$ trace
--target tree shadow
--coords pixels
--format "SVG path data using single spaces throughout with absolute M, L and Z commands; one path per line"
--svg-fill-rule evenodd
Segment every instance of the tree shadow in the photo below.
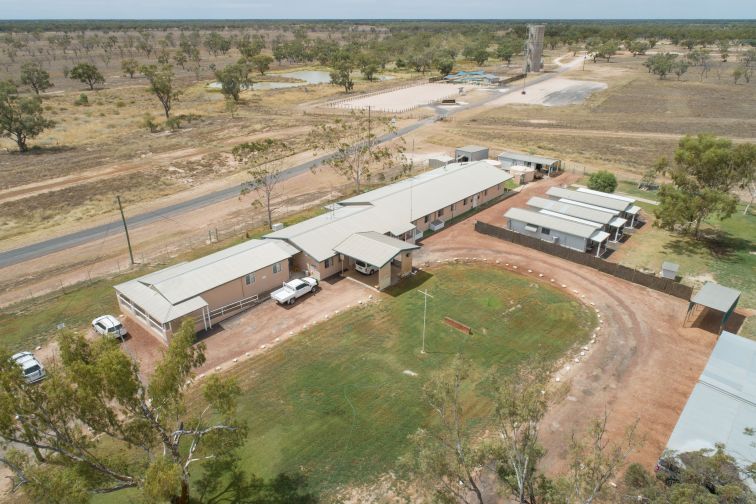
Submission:
M 720 230 L 707 230 L 706 234 L 697 240 L 690 236 L 684 235 L 678 235 L 671 241 L 663 246 L 665 250 L 677 255 L 694 256 L 706 251 L 713 258 L 719 261 L 723 261 L 728 262 L 737 260 L 737 253 L 750 251 L 754 244 L 749 240 L 734 236 L 728 232 Z
M 73 151 L 77 148 L 70 146 L 61 145 L 51 146 L 30 145 L 28 151 L 21 152 L 16 149 L 12 150 L 8 149 L 6 153 L 7 155 L 24 157 L 57 154 Z

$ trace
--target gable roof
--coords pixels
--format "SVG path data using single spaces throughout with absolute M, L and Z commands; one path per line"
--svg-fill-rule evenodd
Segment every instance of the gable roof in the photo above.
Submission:
M 381 234 L 390 233 L 397 237 L 414 229 L 414 221 L 473 195 L 511 179 L 511 175 L 483 161 L 468 163 L 453 163 L 389 185 L 343 200 L 334 210 L 308 220 L 269 234 L 265 238 L 286 240 L 319 262 L 336 255 L 335 247 L 353 234 L 371 231 Z
M 558 187 L 552 187 L 547 190 L 546 194 L 555 198 L 564 199 L 596 206 L 619 211 L 625 211 L 633 206 L 631 202 L 601 195 L 578 191 L 571 190 Z
M 576 205 L 561 201 L 543 198 L 535 196 L 528 200 L 527 205 L 532 207 L 551 211 L 568 216 L 574 217 L 591 221 L 606 225 L 611 221 L 615 214 L 609 212 Z
M 371 231 L 367 232 L 355 233 L 333 248 L 337 252 L 362 261 L 374 266 L 381 268 L 395 257 L 404 251 L 418 249 L 418 245 L 410 243 L 375 232 Z
M 529 154 L 510 151 L 503 151 L 496 157 L 499 159 L 503 158 L 508 159 L 512 159 L 518 161 L 540 163 L 540 164 L 551 165 L 559 161 L 558 159 L 542 156 Z
M 154 298 L 150 293 L 148 297 L 146 289 L 157 294 L 173 307 L 179 304 L 214 288 L 289 258 L 299 251 L 285 242 L 265 240 L 249 240 L 193 261 L 185 262 L 148 274 L 115 287 L 130 299 L 138 303 L 134 296 L 145 298 L 145 303 Z M 144 289 L 132 284 L 140 284 Z M 132 295 L 125 294 L 127 289 Z M 151 301 L 157 306 L 158 301 Z
M 510 208 L 504 215 L 506 218 L 523 222 L 530 224 L 555 230 L 568 234 L 584 238 L 591 238 L 594 234 L 601 226 L 597 224 L 593 225 L 561 218 L 554 216 L 519 208 Z

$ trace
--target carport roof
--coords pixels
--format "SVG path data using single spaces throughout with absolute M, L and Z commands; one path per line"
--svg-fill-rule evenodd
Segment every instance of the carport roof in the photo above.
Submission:
M 511 159 L 519 161 L 539 163 L 540 164 L 551 165 L 559 161 L 558 159 L 542 156 L 516 152 L 510 151 L 502 151 L 498 156 L 498 158 L 502 158 Z
M 418 249 L 418 245 L 410 243 L 372 231 L 366 232 L 355 233 L 336 246 L 334 250 L 339 253 L 359 260 L 379 268 L 391 261 L 394 257 L 404 251 Z
M 691 298 L 691 302 L 700 305 L 708 307 L 721 312 L 728 313 L 734 308 L 738 301 L 741 294 L 738 290 L 723 286 L 713 282 L 707 282 L 698 293 Z

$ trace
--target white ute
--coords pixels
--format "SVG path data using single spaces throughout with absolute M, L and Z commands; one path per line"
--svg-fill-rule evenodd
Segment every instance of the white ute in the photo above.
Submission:
M 107 336 L 114 338 L 119 338 L 121 339 L 127 335 L 127 331 L 118 319 L 112 315 L 103 315 L 93 320 L 92 323 L 93 330 L 100 335 Z
M 314 292 L 318 285 L 318 281 L 312 277 L 305 277 L 301 279 L 296 279 L 283 283 L 282 287 L 271 293 L 271 298 L 280 304 L 293 304 L 296 300 L 298 298 L 309 292 Z
M 20 352 L 12 355 L 12 360 L 21 368 L 24 378 L 27 383 L 34 383 L 43 379 L 46 375 L 46 371 L 42 365 L 31 352 Z

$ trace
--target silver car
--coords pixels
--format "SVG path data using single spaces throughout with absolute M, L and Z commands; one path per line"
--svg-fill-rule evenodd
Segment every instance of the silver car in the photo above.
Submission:
M 42 365 L 34 356 L 31 352 L 20 352 L 13 355 L 12 359 L 21 369 L 25 380 L 29 383 L 34 383 L 43 379 L 46 375 L 46 371 Z

